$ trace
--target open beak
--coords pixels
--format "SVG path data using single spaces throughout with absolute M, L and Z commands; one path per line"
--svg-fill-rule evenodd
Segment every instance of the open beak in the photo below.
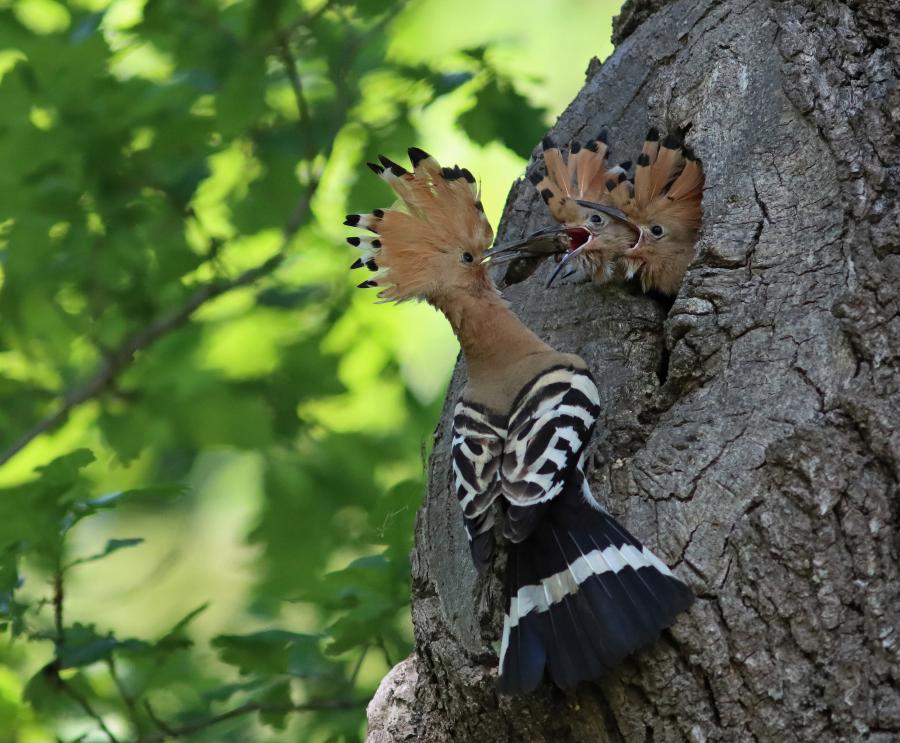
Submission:
M 565 227 L 552 226 L 537 231 L 520 240 L 510 243 L 493 247 L 481 263 L 489 262 L 493 265 L 500 265 L 521 258 L 528 258 L 545 257 L 566 252 L 569 247 L 570 239 Z
M 632 247 L 625 250 L 626 257 L 633 258 L 642 258 L 643 248 L 645 244 L 645 234 L 643 228 L 637 227 L 639 234 L 637 242 Z
M 567 268 L 570 260 L 578 256 L 583 252 L 585 247 L 590 241 L 584 243 L 579 247 L 574 250 L 568 251 L 566 253 L 549 279 L 546 286 L 548 288 L 552 285 L 558 275 L 562 272 L 564 268 Z M 572 269 L 571 271 L 567 272 L 566 276 L 570 275 L 576 269 Z
M 645 243 L 645 237 L 643 228 L 630 219 L 626 214 L 617 208 L 589 201 L 581 200 L 577 200 L 578 204 L 587 208 L 606 214 L 611 217 L 624 223 L 632 229 L 637 235 L 637 240 L 633 246 L 625 250 L 625 255 L 629 257 L 641 257 L 638 254 L 641 248 Z
M 584 200 L 576 200 L 576 203 L 587 208 L 600 212 L 631 225 L 637 229 L 637 227 L 627 216 L 624 212 L 614 207 Z

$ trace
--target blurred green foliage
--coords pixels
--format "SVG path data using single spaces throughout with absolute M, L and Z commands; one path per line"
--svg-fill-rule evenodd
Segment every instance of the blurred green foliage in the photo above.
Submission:
M 0 741 L 328 741 L 356 741 L 364 735 L 364 704 L 387 669 L 410 651 L 408 554 L 424 485 L 424 461 L 457 347 L 440 317 L 423 307 L 374 308 L 345 269 L 356 256 L 341 247 L 345 212 L 388 205 L 386 189 L 360 165 L 381 151 L 398 159 L 408 145 L 419 144 L 449 163 L 461 161 L 483 177 L 485 209 L 495 224 L 510 183 L 556 111 L 575 93 L 590 55 L 606 55 L 612 6 L 581 0 L 558 2 L 325 0 L 0 0 L 0 628 Z

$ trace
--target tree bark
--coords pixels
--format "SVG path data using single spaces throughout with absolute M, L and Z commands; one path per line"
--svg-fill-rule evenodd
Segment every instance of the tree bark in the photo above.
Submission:
M 582 354 L 598 379 L 605 408 L 594 441 L 592 487 L 617 517 L 691 585 L 700 599 L 659 642 L 604 679 L 565 693 L 546 684 L 533 697 L 503 698 L 494 691 L 502 608 L 502 554 L 492 576 L 479 581 L 470 562 L 449 469 L 450 417 L 466 370 L 457 368 L 437 431 L 427 496 L 418 519 L 413 565 L 413 618 L 417 651 L 388 677 L 370 708 L 371 741 L 816 741 L 900 739 L 900 576 L 898 572 L 900 505 L 900 400 L 898 290 L 900 275 L 898 32 L 900 17 L 892 0 L 849 1 L 629 0 L 616 26 L 617 51 L 603 64 L 592 64 L 586 85 L 552 130 L 557 141 L 586 140 L 607 125 L 617 160 L 636 154 L 648 124 L 683 133 L 706 167 L 704 222 L 696 259 L 672 307 L 627 289 L 572 283 L 545 290 L 548 265 L 504 291 L 526 323 L 557 348 Z M 512 239 L 549 222 L 531 184 L 518 182 L 510 194 L 499 236 Z

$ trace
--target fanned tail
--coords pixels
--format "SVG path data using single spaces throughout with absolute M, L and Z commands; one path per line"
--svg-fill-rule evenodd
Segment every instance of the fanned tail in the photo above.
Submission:
M 579 489 L 569 488 L 530 538 L 510 547 L 507 587 L 510 598 L 502 636 L 499 686 L 502 693 L 516 694 L 534 691 L 547 671 L 554 683 L 562 688 L 605 675 L 627 656 L 655 641 L 663 629 L 673 624 L 678 613 L 690 607 L 694 595 L 669 569 L 610 515 L 586 504 Z

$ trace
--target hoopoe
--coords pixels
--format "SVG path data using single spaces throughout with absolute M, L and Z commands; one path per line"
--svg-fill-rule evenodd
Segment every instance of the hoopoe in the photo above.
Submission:
M 695 245 L 702 218 L 701 206 L 704 181 L 702 163 L 688 150 L 684 149 L 680 140 L 671 134 L 660 143 L 658 130 L 651 128 L 636 163 L 633 188 L 615 190 L 611 193 L 614 203 L 622 209 L 639 231 L 638 241 L 625 255 L 627 277 L 637 275 L 645 292 L 652 289 L 671 296 L 678 292 L 686 272 L 695 255 Z
M 352 267 L 365 266 L 377 272 L 358 287 L 378 287 L 380 301 L 424 300 L 447 316 L 465 355 L 468 378 L 454 412 L 451 448 L 453 479 L 475 566 L 483 572 L 494 552 L 494 520 L 498 515 L 510 544 L 506 578 L 508 601 L 500 646 L 499 687 L 503 693 L 525 693 L 536 689 L 546 672 L 562 688 L 603 675 L 626 656 L 653 641 L 694 600 L 690 589 L 603 508 L 591 492 L 584 474 L 588 443 L 600 410 L 598 390 L 582 358 L 552 349 L 518 319 L 495 287 L 488 272 L 493 232 L 481 205 L 474 177 L 466 168 L 441 168 L 437 161 L 419 148 L 409 149 L 412 172 L 382 156 L 381 165 L 369 164 L 400 197 L 396 207 L 347 216 L 345 224 L 368 230 L 373 236 L 347 238 L 365 253 Z
M 566 156 L 549 136 L 544 138 L 542 145 L 546 175 L 537 168 L 528 176 L 546 204 L 553 218 L 563 226 L 541 230 L 521 240 L 498 248 L 492 263 L 497 264 L 523 255 L 564 254 L 548 283 L 548 287 L 565 268 L 570 268 L 569 275 L 581 267 L 586 275 L 599 283 L 609 282 L 622 267 L 618 260 L 636 241 L 635 231 L 624 213 L 613 204 L 610 194 L 613 187 L 626 180 L 630 162 L 610 167 L 607 161 L 609 151 L 606 130 L 582 146 L 577 142 L 571 142 Z
M 564 259 L 576 258 L 595 280 L 607 281 L 613 278 L 638 278 L 644 291 L 655 290 L 669 296 L 676 294 L 695 252 L 695 244 L 702 216 L 701 206 L 704 177 L 702 165 L 673 135 L 666 136 L 661 145 L 659 131 L 651 127 L 637 161 L 633 184 L 622 172 L 605 180 L 606 192 L 598 200 L 589 197 L 576 199 L 577 208 L 608 216 L 612 208 L 623 216 L 616 231 L 607 228 L 577 251 L 570 246 Z M 538 233 L 508 247 L 511 255 L 541 255 L 549 252 Z M 623 248 L 622 223 L 630 228 L 631 244 Z M 561 214 L 551 208 L 551 213 L 559 222 Z M 559 246 L 556 253 L 566 250 L 565 246 Z M 548 160 L 548 175 L 552 169 Z

